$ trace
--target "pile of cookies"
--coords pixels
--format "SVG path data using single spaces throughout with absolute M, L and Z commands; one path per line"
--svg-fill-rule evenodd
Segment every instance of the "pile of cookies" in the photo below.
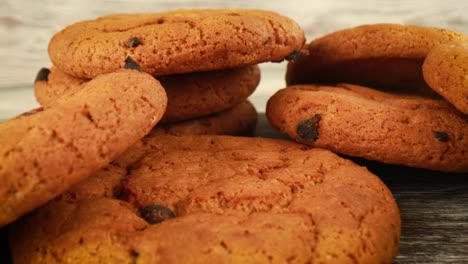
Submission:
M 455 40 L 463 40 L 467 37 L 452 31 L 394 25 L 365 26 L 337 32 L 306 44 L 303 30 L 291 19 L 272 12 L 256 10 L 180 10 L 166 13 L 113 15 L 71 25 L 55 35 L 48 46 L 53 66 L 40 71 L 35 82 L 35 96 L 42 106 L 0 124 L 0 227 L 9 224 L 9 239 L 13 262 L 18 263 L 246 263 L 391 263 L 398 252 L 401 227 L 399 211 L 392 194 L 376 175 L 333 152 L 386 162 L 445 171 L 468 171 L 466 155 L 468 135 L 466 116 L 430 90 L 425 81 L 463 112 L 467 102 L 454 93 L 466 94 L 465 84 L 444 76 L 449 71 L 466 74 L 466 44 L 432 47 Z M 256 88 L 260 80 L 259 62 L 290 60 L 287 75 L 289 87 L 272 96 L 267 107 L 267 117 L 273 125 L 300 142 L 232 136 L 251 134 L 256 122 L 256 111 L 246 99 Z M 458 51 L 450 63 L 443 57 Z M 414 95 L 400 95 L 394 88 Z M 381 91 L 358 85 L 368 85 Z
M 448 172 L 468 172 L 468 166 L 468 36 L 446 29 L 388 24 L 377 24 L 356 27 L 335 32 L 310 42 L 305 48 L 307 54 L 288 64 L 286 76 L 288 87 L 278 92 L 269 100 L 266 113 L 271 124 L 299 142 L 309 145 L 328 149 L 334 152 L 381 162 Z

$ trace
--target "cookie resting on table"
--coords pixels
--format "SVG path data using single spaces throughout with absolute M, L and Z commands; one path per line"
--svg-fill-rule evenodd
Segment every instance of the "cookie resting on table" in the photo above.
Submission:
M 135 146 L 113 163 L 74 187 L 66 193 L 13 225 L 10 234 L 13 261 L 20 263 L 34 263 L 38 261 L 57 264 L 65 260 L 69 263 L 259 263 L 390 263 L 399 250 L 400 222 L 399 210 L 390 192 L 380 179 L 367 170 L 324 149 L 312 149 L 300 144 L 280 140 L 218 136 L 165 136 L 149 139 Z

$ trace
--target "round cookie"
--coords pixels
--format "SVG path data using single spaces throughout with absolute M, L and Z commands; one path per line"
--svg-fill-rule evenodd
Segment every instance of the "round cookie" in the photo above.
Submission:
M 244 101 L 255 89 L 259 83 L 261 74 L 258 66 L 254 65 L 245 67 L 208 72 L 203 72 L 159 77 L 161 84 L 166 90 L 168 101 L 166 112 L 162 118 L 161 123 L 169 123 L 196 118 L 227 110 Z M 71 90 L 79 89 L 83 83 L 87 82 L 90 79 L 79 79 L 66 74 L 55 67 L 51 67 L 49 72 L 45 69 L 41 69 L 35 82 L 35 95 L 38 101 L 42 105 L 48 105 L 57 98 Z
M 75 187 L 66 194 L 13 225 L 10 235 L 13 260 L 19 263 L 32 263 L 39 260 L 49 263 L 63 262 L 74 263 L 188 263 L 246 263 L 284 263 L 288 262 L 307 263 L 391 263 L 398 250 L 400 233 L 400 221 L 398 208 L 390 192 L 380 179 L 365 169 L 324 149 L 311 149 L 292 142 L 268 139 L 214 136 L 179 136 L 165 135 L 134 147 L 140 149 L 140 154 L 112 164 L 114 172 L 102 170 Z
M 45 203 L 66 190 L 115 158 L 150 131 L 163 115 L 167 100 L 164 89 L 152 76 L 133 70 L 123 70 L 100 76 L 89 82 L 73 95 L 63 96 L 45 109 L 41 108 L 33 110 L 0 124 L 0 197 L 0 226 L 6 225 L 22 215 Z
M 209 134 L 214 135 L 233 135 L 242 136 L 253 135 L 257 121 L 257 112 L 253 105 L 249 101 L 245 101 L 234 107 L 223 112 L 216 113 L 209 116 L 206 116 L 195 119 L 174 123 L 157 125 L 152 133 L 166 133 L 174 135 L 192 134 L 207 135 Z
M 268 101 L 266 115 L 271 124 L 287 135 L 302 143 L 328 149 L 335 152 L 382 162 L 449 172 L 468 172 L 468 161 L 465 156 L 468 145 L 468 126 L 467 118 L 443 100 L 435 100 L 420 96 L 406 96 L 382 92 L 364 87 L 343 84 L 338 87 L 332 87 L 313 85 L 302 85 L 292 86 L 279 91 Z
M 297 23 L 290 19 L 273 12 L 256 10 L 182 10 L 160 13 L 111 15 L 74 24 L 57 33 L 50 41 L 48 51 L 53 64 L 68 74 L 83 78 L 92 78 L 103 73 L 111 72 L 121 67 L 123 60 L 129 56 L 142 66 L 142 70 L 156 76 L 168 75 L 200 71 L 207 71 L 251 65 L 267 61 L 280 61 L 295 51 L 300 50 L 304 44 L 305 40 L 303 31 Z
M 317 39 L 306 45 L 304 55 L 289 63 L 287 68 L 286 79 L 288 85 L 312 83 L 334 83 L 347 82 L 387 90 L 397 90 L 427 95 L 438 96 L 427 85 L 423 78 L 421 67 L 426 56 L 433 47 L 439 44 L 459 40 L 468 39 L 468 37 L 460 33 L 450 30 L 427 27 L 398 25 L 399 24 L 374 24 L 372 25 L 365 25 L 338 31 Z
M 468 115 L 468 42 L 459 42 L 457 43 L 450 43 L 434 47 L 429 53 L 423 65 L 423 70 L 424 78 L 431 88 L 455 106 L 459 110 Z

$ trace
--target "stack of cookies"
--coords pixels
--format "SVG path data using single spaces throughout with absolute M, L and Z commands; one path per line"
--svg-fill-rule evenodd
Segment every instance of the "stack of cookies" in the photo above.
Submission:
M 46 106 L 65 93 L 75 90 L 98 75 L 111 72 L 123 67 L 135 68 L 155 76 L 166 90 L 168 101 L 167 109 L 160 123 L 169 133 L 206 133 L 239 135 L 251 133 L 256 123 L 256 110 L 246 99 L 256 88 L 260 80 L 259 62 L 282 60 L 302 47 L 304 40 L 302 29 L 290 19 L 268 12 L 242 11 L 204 10 L 206 11 L 180 11 L 157 14 L 139 15 L 115 15 L 75 24 L 64 29 L 53 37 L 49 46 L 49 54 L 54 66 L 50 69 L 43 69 L 39 72 L 35 85 L 35 94 L 38 101 L 42 106 Z
M 182 74 L 156 77 L 164 88 L 167 94 L 168 102 L 166 110 L 156 129 L 173 134 L 212 134 L 245 135 L 252 133 L 256 124 L 257 114 L 253 105 L 246 99 L 256 88 L 260 80 L 260 71 L 257 65 L 206 72 L 197 72 Z M 65 94 L 79 89 L 91 79 L 79 78 L 67 74 L 55 67 L 49 69 L 44 68 L 39 71 L 35 83 L 35 94 L 38 101 L 41 105 L 46 107 L 54 102 L 58 98 Z M 139 68 L 139 64 L 128 57 L 124 66 Z
M 250 132 L 256 121 L 255 109 L 245 100 L 258 85 L 260 74 L 257 63 L 296 58 L 305 43 L 303 31 L 293 20 L 272 12 L 247 10 L 183 10 L 156 14 L 113 15 L 71 25 L 55 35 L 49 44 L 49 54 L 54 66 L 40 71 L 35 82 L 36 97 L 42 106 L 14 118 L 0 125 L 0 227 L 9 224 L 9 238 L 13 261 L 17 263 L 235 263 L 390 263 L 398 252 L 400 233 L 399 210 L 391 193 L 383 183 L 366 169 L 329 151 L 282 140 L 198 134 L 223 134 L 240 135 Z M 305 141 L 322 136 L 321 125 L 324 114 L 315 114 L 300 125 L 300 135 Z M 292 105 L 282 112 L 295 117 L 296 104 L 306 114 L 311 104 L 302 106 L 302 95 L 285 101 Z M 369 92 L 369 97 L 380 99 Z
M 305 55 L 290 63 L 286 75 L 288 87 L 278 92 L 269 100 L 266 113 L 271 124 L 301 143 L 331 150 L 337 153 L 388 163 L 448 172 L 468 172 L 468 82 L 468 36 L 450 30 L 433 28 L 390 24 L 375 24 L 342 30 L 312 41 L 305 48 Z
M 187 132 L 242 134 L 252 130 L 256 121 L 256 112 L 252 105 L 245 100 L 254 91 L 260 80 L 260 72 L 257 63 L 267 61 L 279 61 L 303 47 L 305 41 L 303 31 L 293 20 L 272 12 L 244 10 L 183 10 L 166 13 L 114 15 L 74 24 L 57 33 L 49 42 L 49 56 L 55 66 L 39 70 L 35 83 L 35 94 L 42 107 L 21 115 L 1 125 L 4 133 L 14 133 L 15 139 L 9 138 L 2 146 L 4 158 L 3 167 L 8 173 L 3 175 L 7 181 L 3 187 L 5 196 L 14 193 L 10 203 L 3 206 L 0 223 L 4 224 L 64 191 L 70 186 L 111 161 L 145 135 L 157 124 L 163 124 L 166 130 L 182 133 L 191 121 L 198 130 L 193 129 Z M 6 177 L 14 171 L 21 173 L 24 178 L 19 181 L 13 177 Z M 29 167 L 17 164 L 17 159 L 26 159 Z M 52 174 L 46 179 L 40 178 L 48 169 Z M 28 200 L 28 205 L 22 208 L 16 204 Z M 44 147 L 37 145 L 34 141 L 43 141 Z M 71 156 L 61 155 L 60 151 L 66 151 Z M 60 156 L 63 160 L 60 164 L 56 164 Z M 213 124 L 208 123 L 214 119 L 219 121 Z M 200 129 L 200 125 L 213 129 Z

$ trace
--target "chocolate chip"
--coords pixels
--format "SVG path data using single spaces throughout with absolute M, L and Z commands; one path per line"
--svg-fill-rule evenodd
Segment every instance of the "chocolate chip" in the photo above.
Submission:
M 321 115 L 319 114 L 315 114 L 314 118 L 307 119 L 299 122 L 296 130 L 299 137 L 304 140 L 311 141 L 315 141 L 317 140 L 319 135 L 318 132 L 318 125 L 321 119 Z
M 41 68 L 37 74 L 34 82 L 35 83 L 39 81 L 48 81 L 48 76 L 50 72 L 51 71 L 47 68 Z
M 124 68 L 127 69 L 132 69 L 137 70 L 141 72 L 142 71 L 140 65 L 129 56 L 125 59 L 125 61 Z
M 150 205 L 143 208 L 140 213 L 141 213 L 142 218 L 143 218 L 150 224 L 157 224 L 166 220 L 170 218 L 174 218 L 176 215 L 168 208 L 161 205 Z
M 27 112 L 25 112 L 18 116 L 19 117 L 24 117 L 33 115 L 43 111 L 43 107 L 40 107 L 33 109 Z
M 125 42 L 125 46 L 129 48 L 130 48 L 134 47 L 133 48 L 138 46 L 143 43 L 136 37 L 134 37 Z
M 136 250 L 132 249 L 130 251 L 130 256 L 133 262 L 131 263 L 137 263 L 137 259 L 138 259 L 140 255 Z
M 293 51 L 291 54 L 287 55 L 284 59 L 275 61 L 271 61 L 274 63 L 280 63 L 286 60 L 287 61 L 291 61 L 296 59 L 302 55 L 303 54 L 299 51 Z
M 293 51 L 292 53 L 285 57 L 285 60 L 290 61 L 294 60 L 301 56 L 301 52 L 299 51 Z
M 33 115 L 37 113 L 36 111 L 27 111 L 29 112 L 25 112 L 20 115 L 22 116 L 29 116 Z
M 449 140 L 449 136 L 446 132 L 440 131 L 436 131 L 432 133 L 439 141 L 443 142 L 447 142 Z

